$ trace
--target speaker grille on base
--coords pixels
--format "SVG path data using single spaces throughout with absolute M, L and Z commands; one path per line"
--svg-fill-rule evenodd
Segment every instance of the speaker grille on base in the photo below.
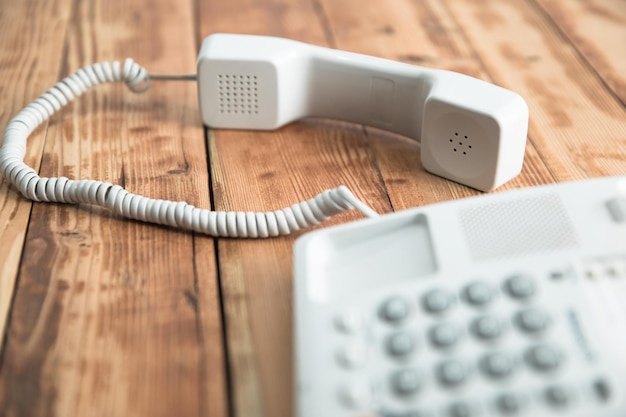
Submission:
M 234 114 L 249 115 L 258 114 L 258 99 L 257 76 L 253 75 L 231 74 L 218 74 L 217 79 L 219 112 L 223 114 Z
M 543 196 L 533 197 L 475 206 L 460 210 L 460 215 L 462 224 L 472 256 L 478 260 L 512 256 L 570 248 L 579 244 L 571 221 L 568 216 L 558 195 L 549 194 Z

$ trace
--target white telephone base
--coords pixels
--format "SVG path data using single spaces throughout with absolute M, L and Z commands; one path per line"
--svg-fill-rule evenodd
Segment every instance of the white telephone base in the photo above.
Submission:
M 310 233 L 297 240 L 295 248 L 295 327 L 297 415 L 301 417 L 379 416 L 384 417 L 465 417 L 514 416 L 625 417 L 626 409 L 626 177 L 614 177 L 526 189 L 422 207 Z

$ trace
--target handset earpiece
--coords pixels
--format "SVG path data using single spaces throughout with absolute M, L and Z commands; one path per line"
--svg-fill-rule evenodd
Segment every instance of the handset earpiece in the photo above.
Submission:
M 214 34 L 204 40 L 198 57 L 198 73 L 200 108 L 203 121 L 207 126 L 215 128 L 272 130 L 304 117 L 322 117 L 349 121 L 379 128 L 412 138 L 421 143 L 421 158 L 424 168 L 432 173 L 483 191 L 494 189 L 516 176 L 522 169 L 528 122 L 528 108 L 522 97 L 511 91 L 469 76 L 442 70 L 429 69 L 379 58 L 320 47 L 281 38 L 246 35 Z

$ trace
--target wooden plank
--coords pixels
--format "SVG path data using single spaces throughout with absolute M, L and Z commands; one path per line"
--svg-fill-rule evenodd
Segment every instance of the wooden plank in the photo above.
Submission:
M 0 125 L 3 131 L 9 120 L 31 100 L 55 82 L 62 57 L 63 40 L 70 15 L 70 1 L 44 2 L 33 0 L 18 2 L 7 0 L 0 0 L 0 97 Z M 32 203 L 19 196 L 0 175 L 0 334 L 4 335 L 5 328 L 11 303 Z M 25 160 L 32 166 L 37 168 L 41 159 L 46 129 L 40 128 L 32 136 Z M 47 28 L 51 33 L 44 33 L 43 28 Z M 0 344 L 0 353 L 4 345 Z
M 33 211 L 0 374 L 0 401 L 7 415 L 112 416 L 228 415 L 221 322 L 213 239 L 117 218 L 102 210 L 87 207 L 35 204 Z M 204 135 L 198 115 L 195 84 L 155 83 L 147 93 L 135 96 L 122 86 L 104 86 L 84 96 L 52 121 L 41 167 L 42 176 L 61 175 L 82 178 L 96 178 L 122 184 L 129 190 L 153 197 L 188 201 L 197 206 L 210 207 Z M 62 76 L 87 63 L 131 55 L 153 72 L 193 73 L 196 53 L 191 4 L 170 0 L 154 8 L 149 0 L 134 2 L 108 1 L 74 2 L 73 19 L 65 42 Z
M 626 55 L 624 51 L 626 43 L 626 4 L 621 0 L 586 0 L 582 1 L 550 0 L 535 0 L 538 4 L 549 16 L 566 38 L 592 67 L 602 80 L 620 99 L 623 105 L 626 105 Z
M 343 184 L 381 213 L 390 209 L 367 143 L 361 127 L 325 121 L 308 121 L 288 126 L 275 132 L 213 131 L 209 137 L 215 204 L 220 210 L 275 210 L 312 197 L 323 190 Z M 219 263 L 228 339 L 235 416 L 293 416 L 292 273 L 292 238 L 279 238 L 267 241 L 219 240 Z M 303 0 L 269 1 L 233 0 L 229 2 L 200 2 L 201 36 L 216 32 L 249 33 L 286 37 L 325 46 L 326 34 L 313 2 Z M 361 218 L 356 212 L 339 215 L 330 224 Z
M 343 183 L 381 212 L 390 210 L 384 205 L 385 199 L 367 148 L 359 128 L 347 127 L 343 130 L 317 122 L 289 126 L 276 132 L 217 131 L 211 134 L 211 157 L 216 206 L 219 210 L 272 210 L 288 206 L 299 200 L 305 200 L 323 190 Z M 292 247 L 294 238 L 277 238 L 268 241 L 250 240 L 222 240 L 218 242 L 220 272 L 226 318 L 235 411 L 237 416 L 290 416 L 293 412 L 292 289 Z M 327 223 L 334 224 L 360 218 L 357 213 L 345 213 Z
M 623 105 L 589 67 L 548 19 L 535 8 L 525 2 L 488 0 L 484 1 L 470 1 L 448 0 L 446 5 L 494 81 L 503 83 L 522 94 L 529 104 L 531 116 L 529 130 L 529 136 L 552 175 L 558 181 L 622 174 L 626 171 L 626 119 Z

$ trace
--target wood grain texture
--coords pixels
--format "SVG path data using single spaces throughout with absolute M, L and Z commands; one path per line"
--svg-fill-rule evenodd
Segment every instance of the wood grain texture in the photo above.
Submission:
M 323 190 L 345 184 L 357 195 L 380 212 L 390 211 L 365 135 L 360 127 L 325 121 L 310 121 L 292 125 L 275 132 L 213 132 L 210 137 L 213 186 L 217 209 L 258 210 L 275 210 L 312 197 Z M 218 244 L 220 274 L 224 297 L 235 416 L 288 416 L 293 414 L 293 399 L 292 292 L 292 237 L 269 242 L 221 240 Z M 217 2 L 201 3 L 200 16 L 202 37 L 214 32 L 245 32 L 286 37 L 325 46 L 326 36 L 318 7 L 310 1 L 294 0 L 264 3 L 234 0 L 226 6 Z M 241 10 L 248 18 L 246 26 L 239 27 L 237 18 L 229 19 L 233 10 Z M 332 220 L 329 225 L 360 218 L 354 213 L 349 213 Z M 273 19 L 267 18 L 265 13 L 271 13 Z
M 35 0 L 21 2 L 21 7 L 12 7 L 11 1 L 1 0 L 0 5 L 0 98 L 0 124 L 3 130 L 10 120 L 30 99 L 35 97 L 56 82 L 62 57 L 63 40 L 70 18 L 70 1 L 48 2 L 44 4 Z M 4 334 L 29 218 L 32 204 L 18 195 L 1 176 L 0 179 L 0 334 Z M 41 160 L 45 135 L 45 128 L 40 128 L 32 135 L 25 159 L 28 164 L 37 168 Z M 49 29 L 54 35 L 48 36 L 41 31 L 42 26 Z M 40 53 L 34 55 L 34 52 L 40 48 Z
M 297 236 L 266 240 L 214 239 L 118 218 L 101 209 L 28 203 L 0 179 L 0 326 L 5 340 L 0 361 L 0 416 L 179 416 L 293 417 L 294 396 L 293 365 L 292 245 Z M 154 73 L 194 73 L 197 47 L 206 35 L 217 32 L 273 35 L 420 65 L 463 72 L 515 90 L 525 97 L 532 113 L 523 174 L 494 192 L 531 185 L 626 173 L 626 112 L 624 108 L 624 4 L 622 0 L 396 0 L 369 2 L 354 0 L 179 0 L 0 1 L 0 122 L 3 127 L 11 116 L 59 78 L 88 63 L 131 56 Z M 285 207 L 343 183 L 380 213 L 478 194 L 473 190 L 426 173 L 421 166 L 418 143 L 383 131 L 331 120 L 304 120 L 273 132 L 203 130 L 193 84 L 155 82 L 147 93 L 135 96 L 122 86 L 103 86 L 80 99 L 37 131 L 29 142 L 27 161 L 45 175 L 96 178 L 124 185 L 126 189 L 158 198 L 183 199 L 197 206 L 223 210 L 266 211 Z M 358 213 L 344 213 L 319 228 L 360 219 Z
M 626 54 L 625 50 L 626 40 L 626 4 L 621 0 L 591 0 L 579 1 L 557 0 L 535 0 L 555 24 L 557 28 L 599 76 L 599 77 L 621 101 L 622 105 L 626 105 Z
M 12 416 L 217 415 L 227 415 L 226 379 L 213 240 L 170 229 L 118 219 L 103 210 L 86 207 L 36 204 L 32 211 L 0 375 L 0 400 L 6 415 Z M 90 92 L 50 121 L 40 170 L 42 176 L 64 175 L 73 178 L 95 178 L 123 185 L 127 190 L 158 198 L 185 200 L 197 206 L 210 207 L 204 134 L 198 115 L 195 85 L 176 83 L 154 83 L 147 93 L 135 96 L 123 86 L 105 86 Z M 162 2 L 157 10 L 148 2 L 74 2 L 67 34 L 56 41 L 65 47 L 60 76 L 91 62 L 130 56 L 154 72 L 193 73 L 196 51 L 192 22 L 192 3 Z M 188 28 L 183 36 L 179 28 Z
M 524 2 L 478 1 L 447 0 L 447 5 L 494 81 L 518 92 L 527 100 L 530 110 L 529 139 L 536 148 L 554 180 L 560 181 L 620 174 L 626 172 L 626 159 L 623 154 L 626 144 L 626 121 L 623 104 L 607 89 L 605 85 L 581 58 L 548 19 L 532 5 Z

